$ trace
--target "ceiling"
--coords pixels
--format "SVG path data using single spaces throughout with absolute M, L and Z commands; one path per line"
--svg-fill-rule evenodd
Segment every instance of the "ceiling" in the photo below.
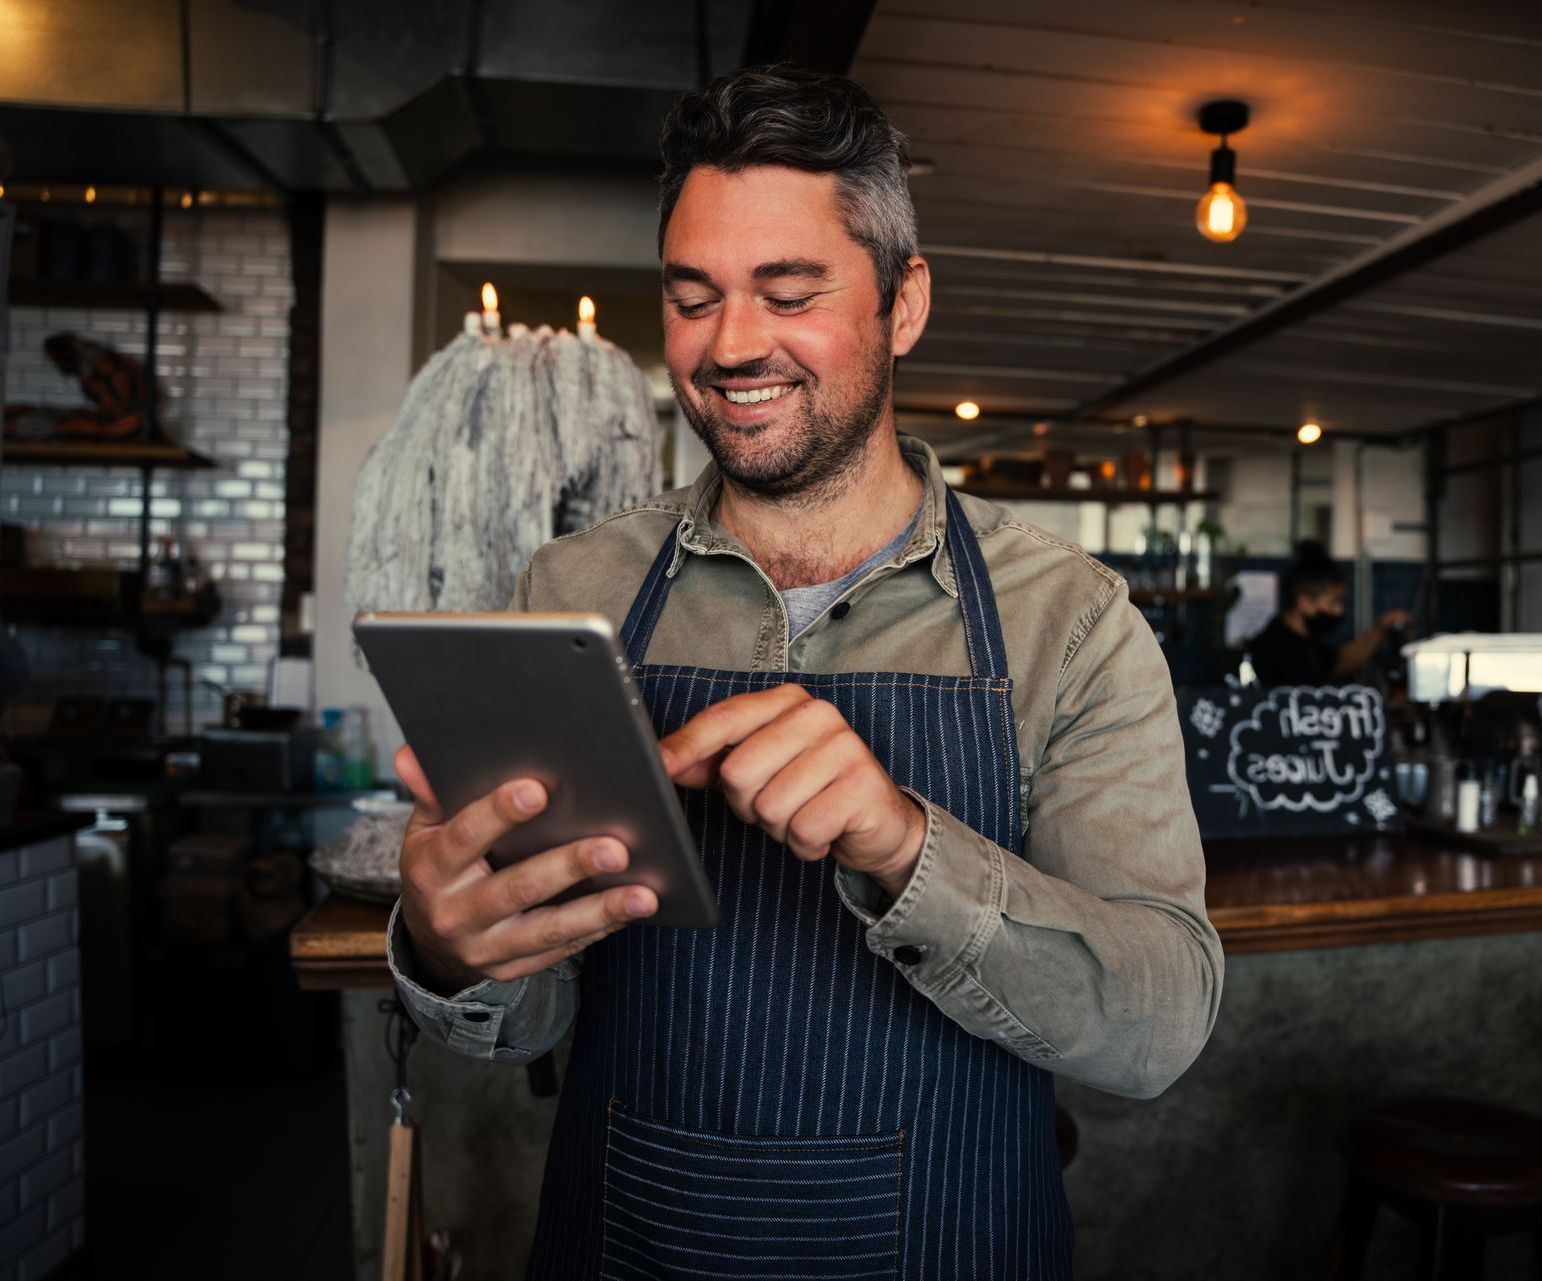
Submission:
M 658 122 L 674 95 L 704 75 L 783 56 L 856 75 L 908 131 L 920 167 L 911 182 L 937 289 L 929 334 L 899 373 L 900 407 L 940 415 L 967 397 L 986 409 L 969 434 L 1000 437 L 1049 419 L 1094 425 L 1190 419 L 1200 428 L 1289 428 L 1311 416 L 1333 433 L 1392 435 L 1537 399 L 1542 388 L 1542 3 L 1528 0 L 1118 0 L 646 0 L 435 0 L 0 0 L 0 125 L 18 174 L 34 179 L 359 192 L 421 190 L 472 159 L 643 174 L 655 171 Z M 1213 246 L 1192 225 L 1213 141 L 1196 127 L 1198 106 L 1222 96 L 1248 101 L 1253 122 L 1232 140 L 1251 220 L 1238 242 Z
M 1009 419 L 1028 415 L 1291 426 L 1311 416 L 1330 430 L 1392 434 L 1542 396 L 1542 5 L 1511 0 L 1246 0 L 1097 0 L 1076 6 L 1040 0 L 878 0 L 851 69 L 905 129 L 924 168 L 911 182 L 937 294 L 925 343 L 902 367 L 898 397 L 909 408 L 946 408 L 966 396 Z M 1198 106 L 1219 97 L 1250 103 L 1252 124 L 1232 139 L 1251 220 L 1239 241 L 1220 246 L 1202 239 L 1192 224 L 1213 140 L 1197 128 Z

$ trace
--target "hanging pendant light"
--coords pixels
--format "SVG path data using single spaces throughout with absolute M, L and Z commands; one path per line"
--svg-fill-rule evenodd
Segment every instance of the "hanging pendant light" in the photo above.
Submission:
M 1206 104 L 1200 109 L 1199 120 L 1201 130 L 1220 137 L 1221 141 L 1211 154 L 1209 189 L 1199 202 L 1196 211 L 1196 227 L 1207 239 L 1220 243 L 1230 242 L 1240 235 L 1247 222 L 1247 207 L 1235 186 L 1236 154 L 1227 143 L 1227 136 L 1245 129 L 1249 120 L 1249 109 L 1246 103 L 1233 100 L 1218 100 Z

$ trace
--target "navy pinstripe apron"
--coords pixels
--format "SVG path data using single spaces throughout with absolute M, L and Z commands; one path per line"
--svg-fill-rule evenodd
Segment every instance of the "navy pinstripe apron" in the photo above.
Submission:
M 929 1280 L 1069 1279 L 1072 1233 L 1053 1133 L 1053 1078 L 998 1046 L 968 1034 L 912 988 L 893 963 L 867 950 L 862 923 L 838 899 L 831 858 L 808 864 L 733 814 L 717 791 L 681 791 L 686 813 L 717 895 L 722 919 L 714 932 L 630 927 L 586 951 L 574 1052 L 551 1143 L 530 1277 L 546 1281 L 594 1278 L 777 1281 L 795 1277 Z M 965 678 L 892 672 L 821 675 L 722 671 L 641 663 L 668 596 L 678 529 L 665 541 L 622 630 L 637 681 L 661 736 L 724 697 L 794 681 L 837 706 L 892 776 L 1010 851 L 1019 848 L 1018 754 L 1006 657 L 995 600 L 976 539 L 950 491 L 946 524 L 973 675 Z

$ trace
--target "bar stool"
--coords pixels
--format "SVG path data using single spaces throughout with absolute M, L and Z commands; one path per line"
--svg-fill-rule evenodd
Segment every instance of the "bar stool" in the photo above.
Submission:
M 1439 1281 L 1482 1277 L 1485 1237 L 1517 1231 L 1531 1231 L 1542 1277 L 1542 1118 L 1513 1108 L 1450 1097 L 1400 1098 L 1371 1107 L 1353 1116 L 1340 1131 L 1339 1146 L 1350 1172 L 1326 1271 L 1327 1281 L 1349 1281 L 1360 1273 L 1379 1206 L 1384 1203 L 1413 1221 L 1420 1232 L 1419 1277 Z

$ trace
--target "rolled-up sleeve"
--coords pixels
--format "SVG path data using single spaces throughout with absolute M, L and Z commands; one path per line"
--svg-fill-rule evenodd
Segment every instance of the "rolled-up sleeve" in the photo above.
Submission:
M 1220 942 L 1204 911 L 1204 857 L 1187 788 L 1183 750 L 1168 669 L 1150 628 L 1121 587 L 1094 619 L 1061 673 L 1050 736 L 1032 772 L 1022 858 L 990 842 L 940 808 L 927 804 L 927 832 L 918 866 L 902 895 L 889 905 L 871 881 L 843 869 L 838 880 L 847 905 L 869 923 L 868 947 L 896 962 L 915 987 L 968 1030 L 1069 1078 L 1118 1094 L 1152 1098 L 1177 1079 L 1199 1054 L 1215 1022 L 1224 971 Z
M 558 1043 L 575 1021 L 578 1008 L 578 967 L 571 959 L 532 976 L 507 982 L 482 981 L 445 998 L 428 990 L 416 978 L 416 959 L 398 902 L 391 915 L 387 935 L 387 961 L 401 998 L 412 1020 L 429 1039 L 469 1057 L 515 1063 L 529 1062 Z

